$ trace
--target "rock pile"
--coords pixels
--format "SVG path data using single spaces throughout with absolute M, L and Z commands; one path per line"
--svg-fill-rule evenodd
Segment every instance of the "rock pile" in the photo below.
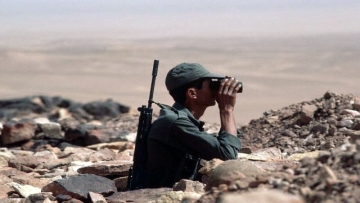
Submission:
M 247 126 L 242 127 L 245 136 L 242 140 L 246 146 L 256 149 L 262 148 L 275 147 L 281 149 L 285 156 L 295 153 L 300 153 L 317 150 L 329 150 L 342 145 L 346 137 L 350 137 L 353 141 L 357 140 L 360 135 L 360 98 L 353 95 L 340 95 L 330 92 L 326 92 L 322 98 L 317 99 L 288 106 L 276 111 L 271 110 L 264 113 L 264 116 L 256 120 L 252 120 Z
M 5 100 L 0 101 L 0 154 L 0 202 L 41 202 L 47 200 L 65 202 L 75 198 L 84 201 L 99 198 L 96 193 L 106 196 L 125 188 L 127 172 L 132 164 L 132 156 L 136 129 L 138 117 L 129 113 L 130 108 L 110 100 L 93 102 L 85 104 L 81 104 L 59 97 L 34 96 L 25 98 Z M 94 192 L 90 196 L 89 191 Z
M 39 145 L 49 144 L 54 145 L 58 144 L 64 141 L 80 146 L 85 146 L 93 144 L 123 140 L 123 137 L 131 132 L 135 132 L 137 119 L 128 115 L 130 108 L 110 100 L 93 102 L 85 104 L 76 103 L 70 100 L 59 97 L 34 96 L 18 99 L 4 100 L 0 101 L 0 129 L 2 130 L 1 141 L 1 146 L 18 146 L 23 144 L 28 148 L 35 148 Z
M 67 202 L 200 202 L 276 202 L 357 202 L 360 198 L 360 98 L 353 95 L 343 95 L 327 92 L 322 98 L 291 105 L 276 111 L 272 110 L 265 112 L 263 117 L 252 121 L 241 129 L 244 133 L 243 146 L 238 159 L 224 162 L 220 160 L 202 161 L 202 167 L 199 172 L 204 176 L 202 182 L 182 180 L 172 188 L 149 189 L 125 191 L 128 171 L 132 164 L 135 134 L 139 115 L 130 112 L 130 108 L 109 100 L 82 104 L 58 97 L 35 96 L 18 99 L 0 101 L 0 128 L 1 132 L 0 155 L 0 202 Z M 218 131 L 219 124 L 206 124 L 205 129 L 212 132 Z
M 280 167 L 275 170 L 270 169 L 266 166 L 256 166 L 257 170 L 263 169 L 263 171 L 250 174 L 248 171 L 254 168 L 246 169 L 240 167 L 248 167 L 249 163 L 236 160 L 231 165 L 229 160 L 217 166 L 213 171 L 207 184 L 213 184 L 206 187 L 208 192 L 200 198 L 197 202 L 214 202 L 219 201 L 223 195 L 231 194 L 240 198 L 245 194 L 254 191 L 260 188 L 266 191 L 275 189 L 284 192 L 283 194 L 291 194 L 295 196 L 300 197 L 306 202 L 314 203 L 321 202 L 352 202 L 357 203 L 360 198 L 360 141 L 358 140 L 356 144 L 346 144 L 332 151 L 322 151 L 315 157 L 307 156 L 298 162 L 292 162 L 291 159 L 285 159 L 291 162 L 283 162 Z M 275 159 L 265 161 L 271 165 L 276 166 Z M 212 181 L 216 179 L 216 184 Z
M 248 126 L 241 127 L 244 133 L 243 144 L 248 147 L 247 152 L 253 151 L 252 155 L 256 154 L 260 149 L 267 149 L 274 148 L 279 150 L 278 155 L 265 161 L 266 165 L 257 163 L 257 168 L 263 169 L 266 173 L 249 174 L 248 170 L 242 169 L 246 162 L 236 162 L 235 167 L 228 163 L 226 167 L 221 167 L 222 163 L 214 169 L 212 175 L 219 180 L 214 188 L 207 187 L 208 193 L 202 196 L 198 202 L 213 202 L 220 199 L 223 194 L 233 193 L 239 197 L 243 194 L 258 188 L 278 189 L 289 194 L 293 194 L 301 197 L 307 202 L 358 202 L 360 198 L 360 121 L 360 98 L 353 95 L 343 95 L 327 92 L 322 98 L 291 105 L 276 111 L 266 111 L 263 117 L 251 121 Z M 267 154 L 275 155 L 274 150 Z M 225 181 L 230 176 L 232 181 Z M 250 171 L 255 171 L 253 166 Z

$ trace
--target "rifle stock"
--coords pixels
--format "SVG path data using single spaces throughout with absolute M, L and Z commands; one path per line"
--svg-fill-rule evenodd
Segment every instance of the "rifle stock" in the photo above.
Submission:
M 143 105 L 137 109 L 140 113 L 135 146 L 133 162 L 133 166 L 130 168 L 128 178 L 127 186 L 128 190 L 140 189 L 147 187 L 147 175 L 145 167 L 147 155 L 147 140 L 152 121 L 152 116 L 153 110 L 151 106 L 153 102 L 153 95 L 159 62 L 158 60 L 154 60 L 152 75 L 152 79 L 150 93 L 147 107 Z

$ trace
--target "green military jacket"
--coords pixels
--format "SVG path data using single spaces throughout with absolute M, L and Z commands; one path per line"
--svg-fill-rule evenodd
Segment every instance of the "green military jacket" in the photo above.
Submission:
M 205 133 L 203 127 L 204 123 L 194 118 L 190 111 L 179 103 L 175 103 L 172 107 L 166 106 L 160 110 L 160 116 L 153 122 L 148 138 L 148 154 L 146 166 L 149 179 L 149 187 L 172 187 L 174 183 L 182 179 L 193 179 L 200 159 L 210 160 L 214 158 L 218 158 L 223 160 L 236 159 L 241 146 L 240 136 L 242 132 L 238 131 L 238 136 L 236 137 L 224 131 L 220 131 L 218 135 Z

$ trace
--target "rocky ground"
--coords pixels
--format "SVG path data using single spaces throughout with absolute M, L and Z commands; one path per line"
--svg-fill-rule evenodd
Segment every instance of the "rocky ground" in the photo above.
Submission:
M 138 113 L 126 106 L 110 100 L 83 104 L 59 97 L 37 96 L 0 101 L 0 128 L 1 132 L 0 155 L 0 202 L 167 202 L 321 202 L 360 202 L 360 97 L 353 95 L 344 95 L 327 92 L 321 98 L 295 104 L 276 110 L 266 111 L 261 118 L 253 120 L 241 129 L 244 133 L 243 146 L 238 159 L 224 162 L 220 160 L 203 161 L 201 170 L 202 182 L 182 180 L 172 188 L 149 189 L 126 191 L 127 172 L 131 166 L 138 118 Z M 217 132 L 219 124 L 206 124 L 206 131 Z

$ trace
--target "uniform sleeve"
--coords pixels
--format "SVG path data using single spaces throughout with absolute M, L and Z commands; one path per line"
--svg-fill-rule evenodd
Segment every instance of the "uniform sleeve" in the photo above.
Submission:
M 222 160 L 236 159 L 241 146 L 241 142 L 239 138 L 224 131 L 221 131 L 218 136 L 201 131 L 189 120 L 185 118 L 178 118 L 173 124 L 172 128 L 171 139 L 172 145 L 180 150 L 194 154 L 200 156 L 200 158 L 208 160 L 215 158 L 218 158 Z

